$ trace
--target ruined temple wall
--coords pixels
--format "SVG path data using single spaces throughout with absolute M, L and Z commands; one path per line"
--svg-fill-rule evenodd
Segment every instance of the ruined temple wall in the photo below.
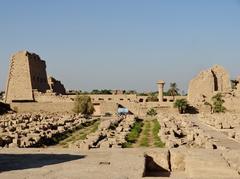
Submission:
M 214 91 L 225 92 L 229 91 L 231 89 L 230 76 L 228 72 L 222 67 L 218 65 L 215 65 L 211 70 L 214 75 L 213 75 L 215 78 L 215 82 L 214 80 L 215 84 L 214 84 L 216 88 L 215 90 L 214 88 Z
M 202 96 L 205 96 L 206 98 L 213 95 L 214 89 L 214 78 L 212 72 L 209 70 L 205 71 L 203 71 L 196 77 L 190 81 L 188 92 L 188 101 L 192 104 L 194 104 L 200 102 Z
M 8 103 L 12 102 L 12 100 L 22 100 L 27 101 L 25 100 L 32 101 L 33 99 L 32 88 L 29 65 L 28 57 L 26 51 L 21 51 L 23 52 L 19 52 L 12 56 L 10 63 L 9 73 L 8 78 L 6 90 L 6 94 L 5 101 Z
M 230 77 L 227 71 L 222 67 L 218 65 L 215 65 L 215 66 L 207 70 L 203 71 L 193 79 L 191 80 L 189 84 L 188 95 L 188 100 L 191 104 L 195 106 L 204 104 L 205 100 L 207 102 L 211 102 L 211 100 L 212 96 L 218 93 L 221 93 L 230 91 L 231 89 Z
M 122 101 L 137 102 L 137 96 L 135 95 L 113 95 L 109 94 L 111 95 L 87 95 L 90 96 L 93 101 L 110 101 L 108 102 L 114 101 L 112 102 Z
M 64 85 L 59 81 L 52 77 L 48 77 L 48 82 L 50 89 L 50 91 L 54 93 L 59 94 L 65 95 L 66 93 L 66 91 Z
M 53 102 L 29 102 L 27 103 L 12 103 L 10 104 L 11 108 L 19 113 L 23 113 L 30 112 L 30 113 L 35 112 L 40 112 L 59 113 L 73 113 L 74 103 L 75 102 Z M 103 115 L 107 112 L 111 112 L 113 114 L 116 112 L 113 106 L 104 106 L 101 104 L 94 104 L 95 111 L 93 115 Z
M 107 114 L 105 113 L 116 114 L 117 112 L 118 107 L 117 103 L 113 102 L 103 102 L 105 101 L 98 103 L 100 104 L 100 108 L 101 114 Z
M 73 113 L 74 103 L 74 101 L 67 101 L 45 102 L 41 101 L 43 102 L 38 102 L 18 103 L 11 103 L 11 108 L 21 113 L 28 112 L 46 112 L 55 113 L 53 112 L 60 113 Z M 156 109 L 158 113 L 165 112 L 178 113 L 177 109 L 169 106 L 160 106 L 155 103 L 150 103 L 146 105 L 133 104 L 127 105 L 124 107 L 129 107 L 129 111 L 134 110 L 132 111 L 135 115 L 140 116 L 145 116 L 147 112 L 150 108 L 152 108 Z M 103 101 L 101 102 L 93 102 L 95 110 L 94 115 L 104 115 L 107 113 L 114 115 L 117 113 L 118 108 L 118 104 L 115 102 L 108 102 Z
M 32 85 L 32 89 L 36 89 L 41 92 L 46 92 L 49 88 L 48 82 L 47 78 L 46 67 L 45 61 L 41 60 L 39 56 L 35 54 L 28 54 L 28 59 L 29 63 L 30 73 L 31 78 L 30 78 Z
M 74 102 L 53 102 L 55 103 L 49 102 L 29 102 L 27 103 L 11 103 L 10 105 L 13 110 L 15 110 L 20 113 L 31 112 L 48 112 L 55 113 L 53 112 L 60 113 L 73 113 L 73 111 L 72 110 L 74 106 Z
M 74 101 L 74 97 L 73 97 L 66 95 L 57 95 L 54 93 L 43 93 L 35 91 L 32 93 L 34 93 L 34 97 L 36 102 L 69 102 Z

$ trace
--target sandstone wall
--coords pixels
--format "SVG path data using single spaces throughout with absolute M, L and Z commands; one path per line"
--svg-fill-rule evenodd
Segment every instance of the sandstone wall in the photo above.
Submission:
M 18 103 L 20 102 L 10 104 L 11 108 L 16 111 L 21 113 L 26 112 L 40 112 L 63 113 L 71 113 L 73 112 L 74 102 L 68 101 L 69 102 L 63 101 L 59 101 L 57 102 L 36 102 Z M 177 109 L 172 107 L 166 106 L 160 106 L 156 104 L 151 104 L 147 105 L 131 104 L 129 105 L 125 104 L 124 107 L 128 107 L 130 111 L 131 111 L 136 115 L 141 116 L 145 116 L 147 112 L 150 108 L 154 108 L 159 113 L 163 112 L 178 113 Z M 114 115 L 117 113 L 118 105 L 118 103 L 112 102 L 106 102 L 102 101 L 104 102 L 94 102 L 95 111 L 94 115 L 104 115 L 107 113 Z
M 105 101 L 98 103 L 100 104 L 100 108 L 101 114 L 107 114 L 105 113 L 116 114 L 117 112 L 118 107 L 117 103 L 113 102 L 103 102 Z
M 32 54 L 28 53 L 28 58 L 30 73 L 30 78 L 32 85 L 32 89 L 36 89 L 41 92 L 46 92 L 49 88 L 47 77 L 46 66 L 45 61 L 41 60 L 39 56 L 35 54 Z
M 74 102 L 53 102 L 55 103 L 49 102 L 29 102 L 27 103 L 11 103 L 10 105 L 12 109 L 17 110 L 17 112 L 23 113 L 24 112 L 38 112 L 42 111 L 45 112 L 60 113 L 58 112 L 67 113 L 72 113 L 72 110 L 74 106 Z
M 213 74 L 215 82 L 214 80 L 214 87 L 215 87 L 214 91 L 226 92 L 230 90 L 231 90 L 230 76 L 228 72 L 222 67 L 218 65 L 215 65 L 211 70 Z
M 33 101 L 32 88 L 29 65 L 28 56 L 26 51 L 22 51 L 12 56 L 10 63 L 10 65 L 8 79 L 7 83 L 5 99 L 8 103 L 14 100 L 18 100 Z
M 15 110 L 20 113 L 31 112 L 42 112 L 59 113 L 73 113 L 74 103 L 75 102 L 53 102 L 55 103 L 49 102 L 29 102 L 27 103 L 11 103 L 10 106 L 13 110 Z M 97 115 L 106 114 L 101 111 L 103 109 L 101 105 L 95 104 L 94 107 L 95 107 L 95 111 L 94 115 Z
M 26 52 L 28 51 L 20 51 L 13 55 L 11 59 L 10 64 L 9 73 L 7 82 L 6 93 L 5 101 L 8 103 L 19 101 L 35 101 L 35 97 L 33 91 L 41 92 L 42 93 L 51 92 L 54 94 L 65 94 L 65 89 L 61 82 L 54 79 L 55 78 L 50 78 L 50 81 L 47 79 L 46 64 L 37 54 Z M 49 83 L 47 83 L 50 82 L 50 86 Z M 50 87 L 51 84 L 51 89 Z
M 43 93 L 35 91 L 34 92 L 34 97 L 36 102 L 54 102 L 52 103 L 57 102 L 70 102 L 74 101 L 74 98 L 70 97 L 67 95 L 57 95 L 54 93 Z
M 48 79 L 48 83 L 50 87 L 51 92 L 58 94 L 62 94 L 62 95 L 66 94 L 66 91 L 64 85 L 59 81 L 52 77 L 49 77 Z
M 188 101 L 191 103 L 195 104 L 199 102 L 201 96 L 211 96 L 214 90 L 214 85 L 213 87 L 214 81 L 214 79 L 212 74 L 210 70 L 206 70 L 208 71 L 203 71 L 195 78 L 190 81 L 188 92 Z
M 203 104 L 205 101 L 210 102 L 212 96 L 217 93 L 221 92 L 222 93 L 231 90 L 230 78 L 228 73 L 223 67 L 216 65 L 215 66 L 207 70 L 200 72 L 200 74 L 196 77 L 190 81 L 189 85 L 188 94 L 188 101 L 194 106 Z

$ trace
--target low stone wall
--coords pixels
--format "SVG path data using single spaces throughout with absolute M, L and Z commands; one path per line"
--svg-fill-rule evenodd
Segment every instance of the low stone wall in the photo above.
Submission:
M 11 103 L 10 106 L 11 108 L 19 113 L 32 112 L 41 112 L 62 113 L 73 113 L 74 102 L 26 102 L 22 103 Z M 174 113 L 178 113 L 177 109 L 172 107 L 158 105 L 158 103 L 147 103 L 143 105 L 141 105 L 137 103 L 132 103 L 128 102 L 130 103 L 125 103 L 121 104 L 125 107 L 126 107 L 136 115 L 141 116 L 145 116 L 147 112 L 150 108 L 155 108 L 158 113 L 167 112 Z M 102 101 L 104 102 L 95 103 L 94 105 L 96 110 L 94 114 L 95 115 L 103 115 L 107 113 L 114 115 L 117 113 L 118 103 L 114 102 L 108 102 Z
M 12 109 L 20 113 L 29 112 L 40 112 L 40 111 L 45 112 L 60 113 L 58 112 L 67 113 L 72 113 L 72 110 L 74 106 L 74 102 L 53 102 L 55 103 L 49 102 L 43 102 L 39 103 L 35 102 L 31 102 L 27 103 L 11 103 L 10 105 Z

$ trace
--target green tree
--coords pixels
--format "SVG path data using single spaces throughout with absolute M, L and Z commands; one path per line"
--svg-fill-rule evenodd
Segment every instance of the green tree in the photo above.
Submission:
M 238 80 L 231 80 L 231 85 L 232 89 L 237 89 L 237 86 L 239 82 Z
M 137 96 L 148 96 L 148 94 L 146 93 L 137 93 Z
M 173 97 L 173 102 L 175 100 L 175 96 L 179 95 L 178 91 L 180 90 L 177 88 L 177 84 L 174 82 L 175 83 L 170 83 L 170 87 L 168 91 L 168 94 Z
M 125 94 L 129 95 L 132 94 L 136 94 L 138 93 L 134 90 L 128 90 L 130 91 L 126 91 Z
M 95 89 L 93 90 L 92 90 L 91 94 L 112 94 L 111 90 L 103 89 L 101 90 Z
M 75 99 L 74 108 L 73 110 L 75 113 L 85 115 L 83 116 L 88 117 L 92 115 L 95 110 L 91 100 L 90 96 L 82 96 L 78 94 Z
M 180 114 L 181 114 L 185 113 L 188 106 L 188 103 L 186 99 L 178 99 L 174 102 L 174 106 L 176 109 L 177 107 Z
M 153 117 L 157 115 L 157 113 L 155 109 L 153 108 L 152 108 L 147 111 L 147 115 Z
M 146 100 L 149 102 L 157 102 L 158 100 L 158 92 L 156 93 L 157 92 L 153 92 L 149 94 Z
M 222 94 L 220 93 L 218 93 L 212 97 L 213 105 L 213 111 L 214 113 L 218 113 L 225 112 L 226 110 L 226 109 L 223 105 L 225 101 L 222 99 Z

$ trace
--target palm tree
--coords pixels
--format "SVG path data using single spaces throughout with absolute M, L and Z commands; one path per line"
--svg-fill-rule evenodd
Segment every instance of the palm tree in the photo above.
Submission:
M 185 113 L 187 108 L 188 108 L 188 103 L 186 99 L 177 99 L 174 104 L 174 106 L 176 109 L 177 107 L 180 114 L 181 114 Z
M 179 94 L 178 91 L 180 90 L 177 88 L 177 84 L 174 82 L 175 83 L 170 83 L 170 89 L 168 90 L 168 94 L 172 96 L 173 97 L 173 101 L 175 101 L 175 96 Z

